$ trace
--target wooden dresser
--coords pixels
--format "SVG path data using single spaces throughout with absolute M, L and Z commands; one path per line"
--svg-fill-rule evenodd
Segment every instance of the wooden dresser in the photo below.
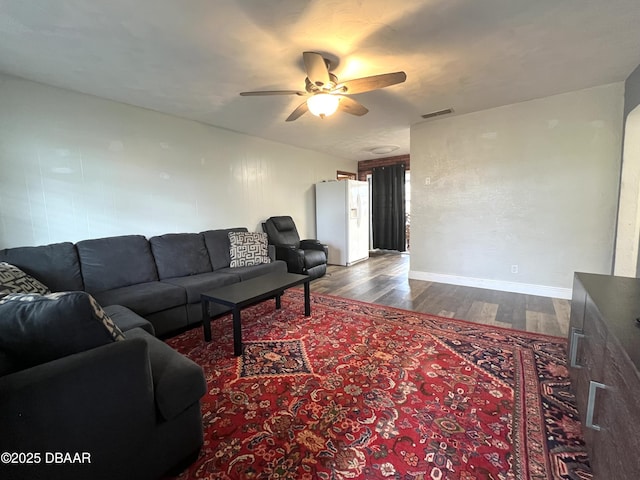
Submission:
M 568 358 L 573 391 L 576 396 L 586 442 L 595 479 L 640 480 L 640 325 L 635 319 L 640 316 L 640 279 L 581 273 L 576 273 L 574 279 L 569 335 Z

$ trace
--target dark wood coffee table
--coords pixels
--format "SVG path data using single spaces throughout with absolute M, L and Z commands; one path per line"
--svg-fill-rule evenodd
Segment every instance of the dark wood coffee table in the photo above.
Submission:
M 240 356 L 242 352 L 241 317 L 240 313 L 242 308 L 270 298 L 275 298 L 277 310 L 281 308 L 281 295 L 287 289 L 304 283 L 305 316 L 311 316 L 310 299 L 309 276 L 289 273 L 271 273 L 206 292 L 201 293 L 202 317 L 205 341 L 211 341 L 211 329 L 208 308 L 210 302 L 226 305 L 232 308 L 233 316 L 234 356 Z

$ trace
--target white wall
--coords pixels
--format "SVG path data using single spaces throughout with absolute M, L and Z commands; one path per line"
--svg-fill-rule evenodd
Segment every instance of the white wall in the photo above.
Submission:
M 612 260 L 620 165 L 624 84 L 618 83 L 418 124 L 411 128 L 412 245 L 410 277 L 459 284 L 562 297 L 569 297 L 574 270 L 610 274 Z M 519 273 L 511 273 L 515 264 Z M 424 185 L 428 176 L 431 185 Z
M 171 232 L 197 232 L 205 229 L 245 226 L 251 231 L 260 231 L 260 222 L 272 215 L 292 215 L 302 237 L 315 237 L 315 214 L 314 183 L 324 179 L 335 179 L 336 170 L 357 171 L 356 162 L 260 139 L 147 110 L 10 77 L 0 75 L 0 248 L 136 233 L 148 236 Z

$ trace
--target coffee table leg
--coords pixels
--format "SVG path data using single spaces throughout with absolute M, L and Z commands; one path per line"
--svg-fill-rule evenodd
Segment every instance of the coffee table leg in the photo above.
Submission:
M 280 293 L 276 295 L 275 298 L 276 309 L 281 309 L 281 297 L 282 293 Z
M 310 283 L 311 282 L 307 281 L 304 284 L 304 288 L 305 310 L 305 316 L 310 316 L 311 314 L 310 299 Z
M 204 334 L 204 338 L 207 342 L 211 341 L 211 332 L 210 319 L 208 309 L 208 304 L 209 302 L 205 300 L 201 300 L 202 314 L 202 319 Z
M 242 355 L 242 343 L 241 324 L 240 307 L 233 307 L 233 325 L 234 347 L 234 355 L 238 356 Z

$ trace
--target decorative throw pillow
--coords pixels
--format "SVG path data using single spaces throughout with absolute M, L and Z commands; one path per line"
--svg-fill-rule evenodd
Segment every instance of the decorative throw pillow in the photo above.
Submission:
M 258 265 L 271 262 L 268 252 L 268 242 L 266 233 L 254 232 L 228 232 L 230 243 L 230 267 L 238 267 Z
M 10 293 L 25 293 L 48 294 L 52 292 L 43 284 L 14 265 L 4 262 L 0 262 L 0 298 Z
M 0 300 L 0 349 L 6 352 L 24 368 L 43 363 L 75 353 L 87 350 L 125 338 L 121 330 L 117 327 L 91 295 L 85 292 L 60 292 L 47 295 L 11 293 Z

